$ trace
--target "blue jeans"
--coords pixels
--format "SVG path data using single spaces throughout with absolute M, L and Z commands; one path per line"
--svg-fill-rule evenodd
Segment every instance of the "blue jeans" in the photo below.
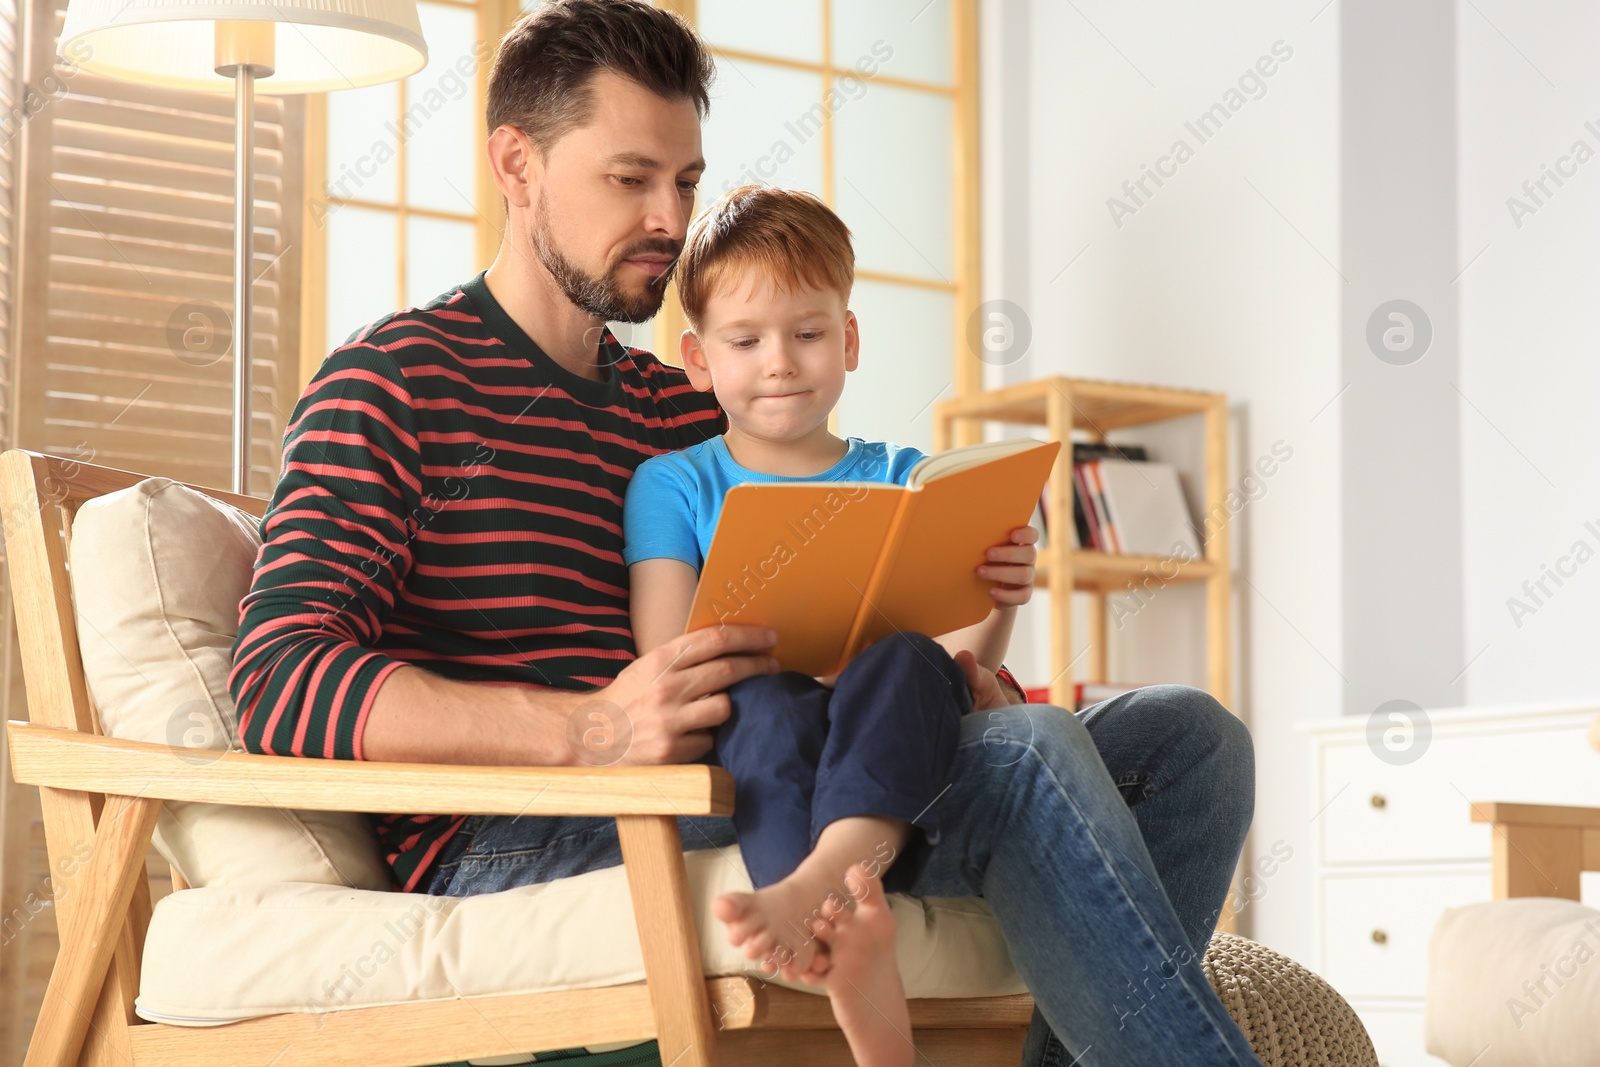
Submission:
M 1247 729 L 1209 695 L 1186 686 L 1149 686 L 1074 714 L 1050 705 L 1018 705 L 963 716 L 950 789 L 937 801 L 947 811 L 941 834 L 911 888 L 914 895 L 937 897 L 983 896 L 997 918 L 1011 958 L 1037 1004 L 1022 1058 L 1023 1067 L 1067 1067 L 1071 1064 L 1260 1065 L 1208 982 L 1199 963 L 1226 900 L 1229 883 L 1254 811 L 1253 750 Z M 424 891 L 460 896 L 537 883 L 622 862 L 613 819 L 600 817 L 473 817 L 444 848 Z M 736 839 L 730 817 L 686 816 L 678 819 L 685 849 L 729 845 Z

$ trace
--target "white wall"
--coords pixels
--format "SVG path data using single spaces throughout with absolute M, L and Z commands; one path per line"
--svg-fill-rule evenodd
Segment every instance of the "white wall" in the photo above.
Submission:
M 1423 706 L 1517 704 L 1595 698 L 1600 688 L 1600 464 L 1594 460 L 1600 381 L 1600 242 L 1600 9 L 1581 1 L 1436 0 L 1399 11 L 1372 0 L 1284 5 L 1255 0 L 1213 0 L 1203 12 L 1096 0 L 985 0 L 985 296 L 1013 300 L 1031 320 L 1033 347 L 1019 363 L 987 370 L 991 385 L 1057 373 L 1225 390 L 1234 401 L 1234 474 L 1281 439 L 1295 452 L 1233 523 L 1239 642 L 1234 704 L 1256 736 L 1259 790 L 1253 854 L 1285 841 L 1295 852 L 1246 915 L 1247 931 L 1300 959 L 1312 956 L 1307 908 L 1312 832 L 1308 749 L 1298 725 L 1365 710 L 1378 696 L 1415 697 Z M 1114 638 L 1112 675 L 1135 681 L 1203 681 L 1199 597 L 1174 589 Z M 1368 359 L 1363 328 L 1371 307 L 1394 296 L 1416 299 L 1436 320 L 1435 349 L 1407 368 Z M 1189 126 L 1280 40 L 1294 51 L 1204 144 Z M 1042 603 L 1023 625 L 1012 661 L 1033 685 L 1048 680 Z M 1183 139 L 1194 153 L 1171 177 L 1132 196 L 1122 189 Z M 1128 434 L 1171 454 L 1185 432 Z
M 1462 409 L 1460 430 L 1463 461 L 1466 655 L 1477 656 L 1464 678 L 1471 704 L 1593 698 L 1600 689 L 1600 464 L 1596 461 L 1600 400 L 1600 322 L 1595 310 L 1600 274 L 1600 73 L 1592 58 L 1600 48 L 1600 9 L 1581 0 L 1550 0 L 1533 6 L 1505 0 L 1476 0 L 1459 6 L 1460 246 L 1464 256 L 1483 254 L 1461 279 L 1461 391 L 1473 406 Z M 1521 187 L 1558 167 L 1575 174 L 1558 186 L 1548 177 L 1536 203 Z M 1559 566 L 1571 573 L 1558 584 L 1548 577 L 1537 601 L 1522 588 Z M 1580 166 L 1570 157 L 1578 140 L 1597 156 Z M 1514 219 L 1506 201 L 1514 196 L 1533 211 Z M 1581 540 L 1586 561 L 1579 566 L 1573 548 Z M 1515 596 L 1531 613 L 1507 605 Z
M 998 0 L 985 6 L 986 57 L 1004 47 L 1004 63 L 985 62 L 986 296 L 1020 304 L 1032 323 L 1029 355 L 992 375 L 1008 381 L 1062 374 L 1223 390 L 1233 402 L 1234 477 L 1280 440 L 1294 452 L 1233 522 L 1239 632 L 1233 706 L 1251 725 L 1257 744 L 1259 799 L 1252 849 L 1259 854 L 1281 839 L 1295 850 L 1248 915 L 1255 936 L 1292 955 L 1310 955 L 1305 912 L 1312 840 L 1307 745 L 1296 725 L 1340 714 L 1340 427 L 1332 401 L 1339 390 L 1339 253 L 1338 15 L 1261 0 L 1216 0 L 1198 9 L 1122 5 L 1103 0 Z M 1190 590 L 1168 590 L 1140 614 L 1112 655 L 1115 670 L 1131 680 L 1204 682 L 1199 603 Z M 1274 71 L 1204 143 L 1185 126 L 1219 101 L 1281 40 Z M 1182 139 L 1194 152 L 1159 189 L 1149 179 L 1137 203 L 1122 189 Z M 1017 640 L 1033 654 L 1011 657 L 1034 685 L 1048 681 L 1042 626 Z M 1026 93 L 1027 135 L 996 122 L 996 112 Z M 1134 209 L 1117 224 L 1106 202 L 1113 196 Z M 1027 196 L 1026 225 L 1017 224 L 1018 195 Z M 1159 446 L 1155 432 L 1130 435 Z

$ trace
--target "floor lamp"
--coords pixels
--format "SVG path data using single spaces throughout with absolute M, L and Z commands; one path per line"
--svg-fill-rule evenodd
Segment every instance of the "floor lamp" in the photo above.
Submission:
M 172 88 L 235 93 L 234 353 L 233 492 L 246 496 L 249 492 L 251 411 L 253 190 L 253 108 L 258 79 L 266 79 L 271 94 L 317 93 L 366 86 L 407 77 L 426 66 L 427 53 L 414 0 L 272 0 L 265 2 L 182 0 L 69 0 L 59 48 L 63 55 L 72 47 L 78 66 L 98 74 Z

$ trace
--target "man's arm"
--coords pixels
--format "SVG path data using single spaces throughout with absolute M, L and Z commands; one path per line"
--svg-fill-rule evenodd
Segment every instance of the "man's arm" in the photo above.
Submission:
M 1027 703 L 1024 695 L 1004 668 L 998 673 L 989 670 L 977 663 L 971 651 L 963 649 L 952 654 L 952 658 L 962 670 L 966 678 L 974 712 L 982 712 L 996 707 Z
M 325 360 L 294 410 L 285 438 L 283 472 L 262 525 L 263 544 L 249 593 L 244 597 L 228 686 L 237 710 L 240 737 L 247 751 L 291 756 L 485 764 L 563 765 L 584 756 L 567 738 L 571 715 L 590 705 L 626 727 L 627 749 L 606 755 L 606 763 L 643 765 L 694 761 L 711 748 L 707 730 L 725 720 L 731 708 L 724 690 L 745 677 L 777 670 L 765 652 L 776 640 L 764 627 L 730 625 L 680 638 L 628 664 L 607 687 L 587 693 L 447 680 L 374 649 L 411 564 L 411 515 L 448 506 L 449 499 L 423 496 L 414 414 L 404 376 L 387 352 L 356 343 L 337 350 Z
M 374 698 L 364 733 L 363 757 L 369 760 L 487 765 L 570 766 L 583 764 L 581 743 L 571 732 L 578 710 L 592 705 L 617 729 L 625 717 L 628 750 L 591 761 L 625 766 L 686 762 L 701 757 L 711 745 L 708 731 L 726 719 L 730 706 L 724 690 L 741 679 L 778 669 L 762 652 L 773 645 L 761 627 L 731 625 L 679 636 L 629 664 L 609 687 L 584 692 L 515 685 L 491 685 L 451 681 L 419 667 L 405 665 L 388 676 Z
M 404 666 L 386 677 L 373 700 L 364 731 L 363 756 L 368 760 L 488 765 L 559 766 L 575 764 L 573 745 L 569 742 L 568 725 L 577 706 L 594 698 L 594 693 L 515 685 L 492 685 L 458 682 L 414 666 Z
M 1002 666 L 1001 670 L 996 674 L 999 690 L 1006 703 L 1010 705 L 1016 705 L 1028 703 L 1026 695 L 1009 671 Z
M 377 693 L 404 662 L 374 649 L 411 561 L 411 516 L 424 507 L 414 413 L 404 376 L 390 354 L 358 342 L 336 350 L 323 363 L 295 407 L 285 435 L 281 476 L 261 525 L 262 543 L 249 592 L 241 601 L 239 628 L 228 685 L 236 706 L 241 741 L 247 751 L 327 758 L 363 758 L 363 737 Z

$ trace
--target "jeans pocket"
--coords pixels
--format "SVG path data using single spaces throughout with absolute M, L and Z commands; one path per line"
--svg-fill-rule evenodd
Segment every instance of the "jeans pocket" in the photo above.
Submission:
M 469 815 L 458 829 L 456 836 L 465 842 L 465 847 L 459 850 L 461 855 L 471 851 L 473 842 L 482 826 L 483 815 Z
M 473 815 L 466 817 L 454 833 L 444 844 L 434 861 L 434 872 L 449 871 L 458 866 L 462 858 L 471 850 L 473 842 L 481 825 L 481 816 Z

